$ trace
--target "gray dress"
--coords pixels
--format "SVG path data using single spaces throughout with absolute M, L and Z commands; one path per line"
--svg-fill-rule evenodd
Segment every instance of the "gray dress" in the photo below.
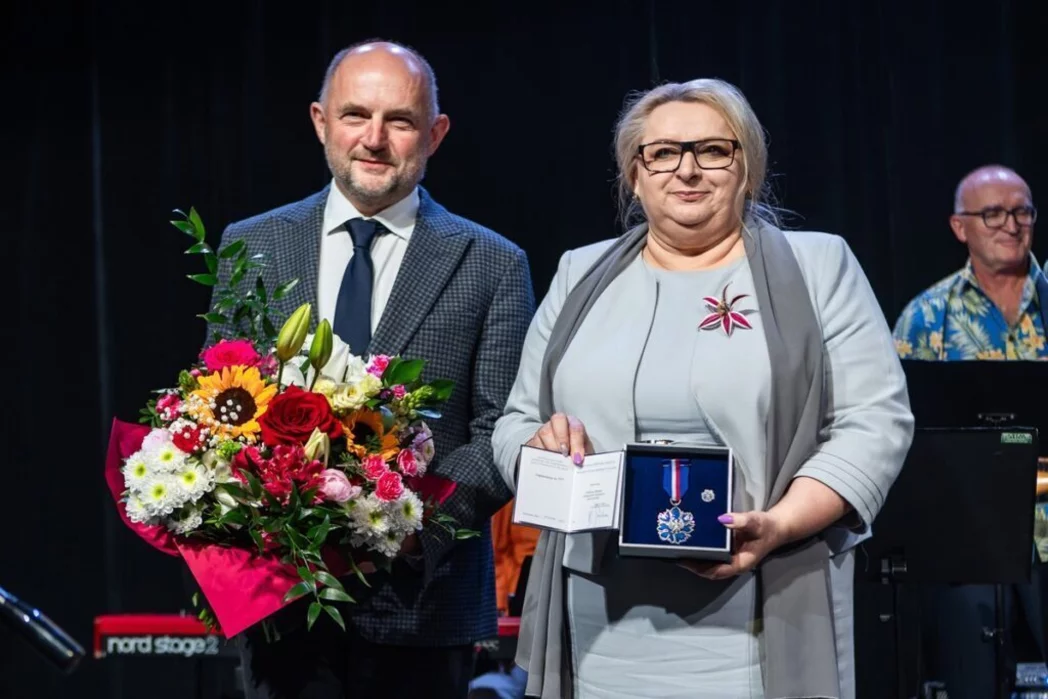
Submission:
M 738 577 L 726 590 L 666 560 L 608 556 L 600 575 L 587 575 L 568 570 L 567 601 L 576 697 L 580 699 L 631 699 L 639 697 L 733 699 L 763 697 L 760 650 L 760 624 L 756 582 L 752 573 Z M 664 439 L 696 444 L 724 444 L 719 432 L 702 407 L 703 401 L 730 400 L 733 382 L 768 381 L 770 374 L 766 346 L 755 307 L 750 270 L 743 259 L 718 269 L 690 272 L 670 272 L 643 265 L 658 283 L 657 307 L 636 379 L 634 395 L 639 440 Z M 711 310 L 702 298 L 721 297 L 727 284 L 728 300 L 740 294 L 749 295 L 735 304 L 754 328 L 735 328 L 729 338 L 722 327 L 701 331 L 698 326 Z M 763 467 L 737 462 L 735 510 L 751 509 L 765 489 Z M 732 365 L 752 367 L 743 375 L 718 368 L 726 352 L 733 353 Z

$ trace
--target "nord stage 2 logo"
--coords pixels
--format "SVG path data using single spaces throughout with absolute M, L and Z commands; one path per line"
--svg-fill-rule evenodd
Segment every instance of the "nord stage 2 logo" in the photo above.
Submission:
M 224 653 L 220 638 L 212 635 L 204 636 L 183 636 L 139 634 L 104 637 L 104 655 L 179 656 L 189 658 L 200 656 L 217 656 Z

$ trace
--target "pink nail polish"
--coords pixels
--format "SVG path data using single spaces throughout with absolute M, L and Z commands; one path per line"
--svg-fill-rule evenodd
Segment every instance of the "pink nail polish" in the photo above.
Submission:
M 573 457 L 573 463 L 578 466 L 582 465 L 583 461 L 583 457 L 581 453 L 576 452 Z
M 718 521 L 723 524 L 733 524 L 733 516 L 729 514 L 725 514 L 718 517 Z

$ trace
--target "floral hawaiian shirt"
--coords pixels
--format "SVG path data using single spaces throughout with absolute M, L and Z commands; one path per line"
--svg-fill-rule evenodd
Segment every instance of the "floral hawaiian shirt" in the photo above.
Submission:
M 969 260 L 964 268 L 935 284 L 912 300 L 898 318 L 893 333 L 899 358 L 921 360 L 1048 359 L 1048 345 L 1040 311 L 1040 304 L 1036 289 L 1038 276 L 1044 273 L 1031 255 L 1030 271 L 1024 286 L 1020 303 L 1021 314 L 1015 326 L 1010 327 L 999 309 L 979 287 Z

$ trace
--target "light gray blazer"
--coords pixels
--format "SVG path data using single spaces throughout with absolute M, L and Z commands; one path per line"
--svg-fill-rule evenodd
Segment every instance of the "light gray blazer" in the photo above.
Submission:
M 902 465 L 912 437 L 913 426 L 904 377 L 886 321 L 857 260 L 840 236 L 811 232 L 785 232 L 800 267 L 824 338 L 824 417 L 819 446 L 796 475 L 814 478 L 831 487 L 855 508 L 857 527 L 833 527 L 823 534 L 832 554 L 846 551 L 870 534 L 870 527 Z M 579 329 L 568 351 L 573 354 L 598 343 L 619 347 L 615 365 L 601 368 L 602 381 L 594 384 L 586 396 L 572 396 L 573 413 L 583 421 L 597 451 L 616 449 L 638 437 L 633 409 L 633 383 L 655 309 L 657 282 L 638 265 L 631 265 L 604 291 Z M 612 241 L 605 241 L 564 253 L 550 289 L 529 328 L 516 381 L 493 435 L 494 455 L 508 486 L 514 488 L 518 449 L 541 425 L 538 406 L 540 369 L 550 334 L 566 296 Z M 767 401 L 758 395 L 768 387 L 753 383 L 727 401 L 703 395 L 701 403 L 723 438 L 746 463 L 764 464 Z M 594 535 L 582 534 L 568 536 L 563 565 L 581 572 L 592 572 Z M 758 507 L 769 495 L 754 493 Z M 554 379 L 554 401 L 558 392 Z

